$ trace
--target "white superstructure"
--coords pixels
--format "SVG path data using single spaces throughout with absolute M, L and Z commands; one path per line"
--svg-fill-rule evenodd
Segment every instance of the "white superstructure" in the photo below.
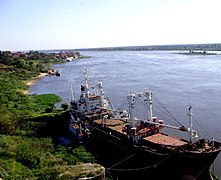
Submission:
M 81 92 L 79 100 L 74 103 L 73 103 L 76 107 L 77 112 L 82 113 L 90 113 L 100 108 L 103 109 L 112 109 L 113 107 L 110 102 L 108 98 L 104 96 L 104 91 L 102 82 L 99 82 L 96 87 L 98 91 L 93 90 L 93 92 L 90 90 L 95 88 L 94 87 L 90 87 L 89 82 L 88 73 L 86 69 L 84 69 L 84 78 L 85 84 L 83 85 L 81 85 Z

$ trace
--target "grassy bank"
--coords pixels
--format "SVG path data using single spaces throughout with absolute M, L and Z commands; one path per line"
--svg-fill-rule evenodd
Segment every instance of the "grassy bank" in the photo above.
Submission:
M 0 62 L 0 147 L 0 171 L 4 179 L 58 179 L 61 173 L 61 169 L 66 169 L 70 166 L 82 163 L 92 163 L 95 161 L 92 155 L 86 151 L 85 147 L 76 145 L 71 147 L 62 147 L 56 144 L 53 138 L 62 132 L 62 125 L 67 119 L 67 113 L 62 109 L 56 109 L 54 104 L 63 100 L 58 96 L 53 94 L 35 95 L 28 95 L 23 92 L 28 90 L 28 86 L 27 82 L 32 82 L 38 79 L 39 75 L 45 72 L 44 64 L 40 65 L 40 61 L 33 61 L 17 59 L 10 59 L 10 63 L 5 63 L 8 57 Z

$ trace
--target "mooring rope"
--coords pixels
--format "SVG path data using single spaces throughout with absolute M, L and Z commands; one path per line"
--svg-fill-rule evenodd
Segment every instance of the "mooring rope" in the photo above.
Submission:
M 135 155 L 135 153 L 133 154 L 119 162 L 115 164 L 108 168 L 109 169 L 110 169 L 118 165 L 127 160 Z
M 157 166 L 161 165 L 161 164 L 173 156 L 176 152 L 173 153 L 169 156 L 165 158 L 161 161 L 155 164 L 148 166 L 140 168 L 126 169 L 112 169 L 112 167 L 116 166 L 116 164 L 114 165 L 109 168 L 105 169 L 108 171 L 139 171 L 148 169 L 153 168 L 157 168 Z M 126 160 L 124 160 L 118 163 L 117 164 L 119 164 L 124 161 Z M 131 156 L 127 158 L 125 159 L 127 159 L 131 157 Z

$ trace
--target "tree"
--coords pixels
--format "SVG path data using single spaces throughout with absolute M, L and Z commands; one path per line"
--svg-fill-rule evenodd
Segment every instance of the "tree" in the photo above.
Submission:
M 46 113 L 54 112 L 52 111 L 56 108 L 54 104 L 55 103 L 50 103 L 46 109 L 45 110 Z
M 4 57 L 3 55 L 2 60 L 3 64 L 8 65 L 12 65 L 13 63 L 13 58 L 11 57 Z
M 68 108 L 68 104 L 67 103 L 63 103 L 62 105 L 61 103 L 61 108 L 65 109 L 64 110 L 65 112 Z
M 11 112 L 5 108 L 1 107 L 3 108 L 0 108 L 0 115 L 1 113 L 0 120 L 0 131 L 2 134 L 11 135 L 12 135 L 16 133 L 17 125 L 17 120 L 15 115 Z
M 41 72 L 44 71 L 45 68 L 43 64 L 38 62 L 37 64 L 36 62 L 36 67 L 39 69 L 37 70 Z
M 36 62 L 34 61 L 29 61 L 28 65 L 29 63 L 29 67 L 31 70 L 35 70 L 37 66 Z
M 27 65 L 25 60 L 23 59 L 19 59 L 17 63 L 17 67 L 20 68 L 27 69 L 28 65 Z

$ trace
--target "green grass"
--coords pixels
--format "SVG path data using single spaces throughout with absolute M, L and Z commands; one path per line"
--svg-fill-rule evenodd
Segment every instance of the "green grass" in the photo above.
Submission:
M 84 163 L 91 163 L 96 162 L 94 158 L 83 146 L 67 147 L 56 146 L 51 137 L 53 133 L 59 134 L 61 131 L 61 123 L 68 122 L 68 118 L 64 111 L 56 109 L 54 103 L 62 101 L 60 97 L 54 94 L 30 95 L 22 94 L 22 91 L 29 88 L 23 83 L 39 73 L 36 71 L 30 71 L 27 69 L 21 69 L 11 66 L 4 66 L 0 66 L 0 172 L 4 175 L 3 179 L 13 180 L 34 179 L 63 179 L 58 177 L 62 175 L 68 168 L 74 165 Z M 74 173 L 70 171 L 68 177 L 74 177 Z

